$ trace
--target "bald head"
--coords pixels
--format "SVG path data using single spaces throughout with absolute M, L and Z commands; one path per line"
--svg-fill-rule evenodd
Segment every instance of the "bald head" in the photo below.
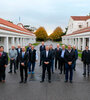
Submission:
M 65 45 L 62 45 L 62 49 L 64 50 L 65 49 Z
M 74 51 L 76 48 L 75 44 L 73 47 Z
M 61 45 L 57 44 L 57 48 L 61 47 L 59 46 Z
M 46 52 L 47 51 L 49 50 L 49 46 L 47 44 L 45 48 L 46 48 Z
M 23 45 L 22 50 L 24 53 L 25 51 L 25 47 Z
M 20 44 L 19 43 L 18 48 L 21 48 Z
M 71 45 L 68 45 L 68 50 L 71 50 Z
M 15 46 L 13 44 L 11 48 L 12 48 L 13 51 L 15 48 Z
M 42 45 L 44 45 L 44 41 L 42 41 Z

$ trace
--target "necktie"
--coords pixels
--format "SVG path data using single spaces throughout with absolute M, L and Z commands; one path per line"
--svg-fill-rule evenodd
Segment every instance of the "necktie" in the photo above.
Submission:
M 0 58 L 2 55 L 2 53 L 0 53 Z
M 22 56 L 24 59 L 24 53 L 23 51 Z

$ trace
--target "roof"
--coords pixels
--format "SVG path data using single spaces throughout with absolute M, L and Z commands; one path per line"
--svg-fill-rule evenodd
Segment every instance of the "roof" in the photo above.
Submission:
M 88 28 L 84 28 L 73 32 L 73 33 L 65 35 L 63 36 L 69 36 L 78 34 L 82 33 L 82 34 L 86 32 L 90 32 L 90 27 L 86 27 Z
M 89 19 L 90 19 L 90 16 L 71 16 L 72 19 L 78 21 L 78 20 L 85 21 Z
M 0 26 L 0 29 L 13 32 L 24 34 L 32 36 L 34 36 L 33 32 L 28 31 L 28 30 L 23 27 L 23 28 L 10 22 L 8 22 L 8 21 L 1 18 L 0 19 L 0 24 L 10 27 L 11 28 L 8 28 Z M 14 29 L 9 29 L 12 28 Z M 15 31 L 15 29 L 16 29 L 16 30 Z

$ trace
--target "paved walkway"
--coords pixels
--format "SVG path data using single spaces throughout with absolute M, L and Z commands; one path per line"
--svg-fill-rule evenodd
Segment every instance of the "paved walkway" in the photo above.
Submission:
M 9 68 L 8 66 L 6 73 L 7 71 L 6 83 L 4 84 L 0 83 L 0 100 L 90 100 L 90 78 L 84 78 L 82 75 L 83 69 L 82 64 L 80 60 L 78 60 L 77 63 L 77 68 L 75 73 L 74 71 L 74 80 L 72 84 L 70 83 L 64 83 L 64 74 L 60 75 L 58 70 L 56 71 L 55 72 L 52 76 L 52 83 L 48 83 L 47 80 L 47 76 L 46 79 L 45 83 L 40 83 L 41 77 L 41 72 L 42 70 L 40 66 L 39 68 L 39 61 L 36 63 L 35 74 L 33 77 L 32 75 L 28 77 L 28 81 L 27 84 L 19 84 L 20 78 L 19 71 L 18 69 L 17 74 L 11 73 L 13 74 L 8 74 Z M 36 48 L 38 52 L 38 56 L 39 54 L 39 46 L 40 46 L 39 44 Z M 51 42 L 49 41 L 44 44 L 51 44 Z M 53 46 L 56 47 L 56 43 L 53 43 Z

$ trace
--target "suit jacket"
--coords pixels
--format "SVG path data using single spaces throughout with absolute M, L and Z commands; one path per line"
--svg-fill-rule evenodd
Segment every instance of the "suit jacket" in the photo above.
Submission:
M 16 47 L 17 53 L 17 58 L 22 51 L 22 48 L 20 48 L 20 52 L 19 51 L 18 47 L 17 49 Z
M 30 49 L 31 51 L 31 47 L 28 47 L 26 51 L 27 52 L 29 52 Z
M 45 60 L 47 63 L 48 61 L 50 66 L 52 58 L 52 54 L 49 50 L 48 53 L 48 57 L 46 57 L 46 50 L 42 52 L 42 56 L 41 57 L 43 65 L 44 65 Z
M 20 64 L 23 63 L 24 63 L 26 67 L 28 60 L 28 55 L 26 51 L 23 59 L 22 54 L 22 53 L 21 51 L 19 58 Z
M 70 53 L 69 52 L 68 50 L 65 51 L 64 58 L 66 63 L 70 62 L 74 63 L 75 59 L 75 51 L 72 49 Z
M 45 49 L 45 44 L 42 48 L 42 44 L 40 47 L 40 52 L 44 51 Z
M 84 63 L 89 64 L 90 64 L 90 50 L 88 50 L 88 53 L 85 49 L 82 53 L 82 58 L 81 58 Z
M 61 55 L 62 53 L 63 49 L 61 49 Z M 66 48 L 65 51 L 66 53 Z M 65 53 L 63 54 L 65 55 Z M 60 57 L 62 58 L 61 56 Z M 66 56 L 64 56 L 64 57 L 65 57 Z M 64 59 L 65 58 L 63 58 L 63 59 Z
M 0 58 L 0 66 L 8 65 L 8 57 L 6 52 L 3 52 Z
M 58 51 L 56 47 L 55 49 L 55 57 L 56 59 L 60 59 L 61 57 L 61 49 L 60 47 Z
M 50 49 L 52 50 L 48 50 L 52 53 L 52 59 L 56 58 L 55 57 L 55 50 L 54 49 Z
M 75 60 L 79 59 L 78 58 L 78 50 L 76 48 L 75 50 L 73 49 L 75 52 Z

